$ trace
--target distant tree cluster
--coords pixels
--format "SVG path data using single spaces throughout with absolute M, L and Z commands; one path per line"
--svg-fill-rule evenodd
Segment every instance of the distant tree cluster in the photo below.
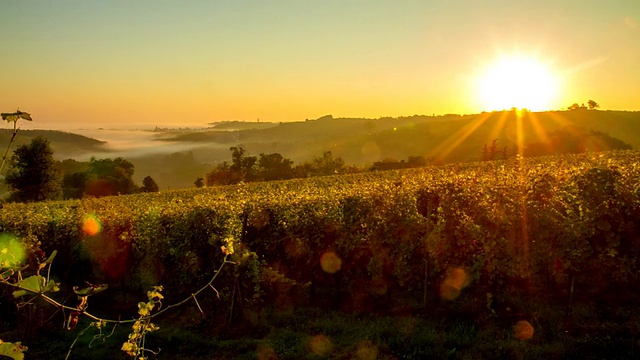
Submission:
M 592 100 L 588 100 L 587 105 L 586 107 L 584 103 L 583 102 L 580 106 L 578 103 L 574 103 L 567 108 L 569 110 L 578 110 L 583 109 L 595 110 L 599 108 L 600 108 L 600 106 L 596 101 Z
M 384 159 L 381 161 L 374 162 L 371 171 L 386 170 L 394 170 L 408 168 L 412 168 L 423 167 L 429 165 L 430 161 L 423 156 L 410 156 L 405 160 L 398 160 L 391 158 Z
M 490 161 L 497 160 L 499 156 L 504 160 L 508 158 L 507 146 L 504 147 L 500 150 L 498 147 L 498 139 L 494 139 L 489 147 L 486 143 L 483 147 L 481 154 L 481 161 Z
M 68 159 L 58 163 L 53 157 L 53 153 L 49 141 L 45 138 L 40 136 L 35 138 L 29 143 L 18 147 L 15 151 L 9 163 L 9 168 L 5 180 L 11 192 L 9 201 L 27 202 L 49 200 L 81 198 L 87 196 L 97 197 L 144 192 L 157 192 L 159 188 L 155 181 L 149 175 L 144 179 L 142 187 L 138 187 L 133 181 L 134 167 L 132 163 L 120 157 L 115 159 L 97 159 L 93 158 L 87 163 Z
M 205 176 L 205 182 L 207 186 L 236 184 L 240 182 L 283 180 L 295 178 L 303 178 L 315 176 L 332 175 L 353 172 L 353 168 L 346 166 L 342 158 L 334 156 L 331 151 L 324 152 L 322 156 L 316 157 L 311 161 L 294 166 L 294 162 L 278 153 L 266 154 L 261 152 L 259 156 L 248 156 L 245 149 L 241 146 L 230 147 L 231 155 L 231 163 L 226 161 L 219 164 Z M 193 185 L 200 187 L 204 184 L 199 177 Z

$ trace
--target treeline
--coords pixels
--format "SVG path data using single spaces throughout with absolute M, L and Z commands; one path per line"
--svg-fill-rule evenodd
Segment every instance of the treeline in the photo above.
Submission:
M 145 176 L 140 187 L 133 181 L 134 169 L 133 163 L 121 157 L 113 159 L 92 159 L 86 163 L 70 159 L 55 161 L 50 143 L 45 137 L 38 136 L 29 143 L 18 147 L 10 161 L 5 180 L 10 192 L 1 197 L 10 201 L 22 202 L 108 196 L 159 191 L 159 186 L 151 176 Z M 293 161 L 279 153 L 261 154 L 250 157 L 241 145 L 230 147 L 231 162 L 225 161 L 217 165 L 203 177 L 198 177 L 194 183 L 195 187 L 229 185 L 247 182 L 282 180 L 383 170 L 391 170 L 422 167 L 435 164 L 435 159 L 421 156 L 409 156 L 405 161 L 388 158 L 366 166 L 347 165 L 343 159 L 327 151 L 307 162 L 295 165 Z M 563 153 L 583 153 L 587 151 L 629 150 L 632 146 L 603 132 L 585 130 L 579 127 L 567 126 L 547 134 L 545 142 L 529 143 L 523 147 L 522 155 L 527 157 Z M 480 153 L 480 161 L 505 160 L 519 152 L 517 147 L 508 148 L 494 139 L 491 144 L 485 144 Z
M 8 201 L 23 202 L 82 198 L 88 196 L 97 197 L 144 192 L 155 192 L 160 189 L 154 179 L 149 176 L 144 178 L 142 186 L 138 186 L 133 180 L 134 168 L 133 164 L 124 158 L 108 159 L 97 159 L 93 158 L 88 162 L 80 162 L 70 159 L 59 161 L 54 159 L 49 140 L 39 135 L 29 143 L 18 147 L 9 161 L 9 168 L 5 177 L 5 182 L 9 189 Z
M 18 147 L 9 161 L 9 167 L 5 179 L 9 192 L 2 197 L 11 202 L 26 202 L 68 199 L 78 199 L 86 197 L 99 197 L 159 191 L 159 186 L 151 176 L 145 176 L 140 187 L 133 179 L 135 169 L 133 163 L 121 157 L 115 158 L 95 159 L 85 162 L 69 159 L 58 161 L 54 159 L 54 153 L 47 138 L 39 135 L 29 143 Z M 326 151 L 320 156 L 315 157 L 310 161 L 295 165 L 293 161 L 278 153 L 265 154 L 261 153 L 257 156 L 248 156 L 243 146 L 230 147 L 231 155 L 231 162 L 222 162 L 216 166 L 202 178 L 198 178 L 194 183 L 195 187 L 226 185 L 231 185 L 243 182 L 269 181 L 353 173 L 375 170 L 385 170 L 425 166 L 429 163 L 424 157 L 417 156 L 404 160 L 387 159 L 374 163 L 373 167 L 358 167 L 346 164 L 342 158 L 334 156 L 331 151 Z
M 196 179 L 195 186 L 200 187 L 206 183 L 207 186 L 224 185 L 231 185 L 244 182 L 284 180 L 298 178 L 307 178 L 311 177 L 362 172 L 372 170 L 387 170 L 420 167 L 429 165 L 429 161 L 421 156 L 411 156 L 406 160 L 386 159 L 378 162 L 374 162 L 373 166 L 358 167 L 351 165 L 346 165 L 342 158 L 334 156 L 331 151 L 326 151 L 320 156 L 316 156 L 310 162 L 306 162 L 294 166 L 294 162 L 278 153 L 265 154 L 261 153 L 257 156 L 248 156 L 245 149 L 241 146 L 236 146 L 229 148 L 232 154 L 230 163 L 226 161 L 219 164 L 212 170 L 206 174 L 206 179 L 200 178 Z
M 294 162 L 278 153 L 266 154 L 261 152 L 259 156 L 248 156 L 245 149 L 241 146 L 230 147 L 231 154 L 231 163 L 225 161 L 219 164 L 212 170 L 206 174 L 206 186 L 237 184 L 243 182 L 285 180 L 296 178 L 304 178 L 316 176 L 332 175 L 359 172 L 360 170 L 353 166 L 347 166 L 342 158 L 334 156 L 331 151 L 326 151 L 320 156 L 314 157 L 311 162 L 307 162 L 293 166 Z M 202 179 L 197 179 L 195 184 L 200 187 L 203 183 Z
M 133 180 L 134 166 L 131 162 L 121 157 L 113 159 L 109 158 L 105 159 L 97 159 L 93 158 L 88 162 L 80 162 L 70 159 L 65 160 L 58 163 L 58 168 L 63 172 L 62 182 L 63 198 L 68 199 L 82 198 L 86 196 L 99 197 L 126 194 L 131 194 L 141 192 L 156 192 L 160 190 L 154 179 L 148 176 L 143 179 L 142 186 L 138 186 Z

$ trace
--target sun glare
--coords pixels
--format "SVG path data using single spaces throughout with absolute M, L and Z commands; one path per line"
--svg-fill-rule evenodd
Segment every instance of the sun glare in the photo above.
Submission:
M 485 110 L 501 110 L 514 108 L 521 109 L 527 109 L 535 111 L 549 110 L 556 95 L 558 86 L 557 79 L 546 65 L 534 58 L 516 56 L 501 59 L 489 66 L 485 73 L 479 78 L 479 94 Z

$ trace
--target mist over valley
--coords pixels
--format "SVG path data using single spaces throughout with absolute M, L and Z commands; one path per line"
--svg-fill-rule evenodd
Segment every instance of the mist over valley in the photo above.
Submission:
M 344 159 L 345 163 L 365 169 L 380 161 L 402 161 L 411 156 L 422 156 L 432 164 L 477 161 L 481 160 L 483 148 L 491 145 L 496 146 L 502 156 L 513 156 L 517 151 L 518 135 L 525 146 L 525 155 L 532 156 L 571 152 L 596 151 L 640 146 L 640 112 L 587 110 L 579 109 L 570 111 L 528 112 L 502 111 L 468 115 L 385 117 L 376 119 L 356 118 L 335 118 L 329 115 L 313 120 L 280 123 L 231 121 L 211 123 L 200 126 L 172 126 L 119 129 L 115 128 L 73 129 L 68 131 L 22 130 L 17 144 L 26 143 L 35 136 L 44 134 L 51 142 L 55 157 L 59 160 L 70 158 L 80 161 L 105 158 L 123 157 L 135 165 L 134 179 L 138 182 L 148 175 L 154 178 L 162 189 L 191 188 L 195 179 L 203 176 L 217 164 L 231 161 L 230 147 L 241 145 L 250 156 L 278 153 L 298 164 L 308 161 L 326 151 Z M 516 132 L 519 125 L 522 129 L 520 135 Z M 0 136 L 9 136 L 7 129 Z

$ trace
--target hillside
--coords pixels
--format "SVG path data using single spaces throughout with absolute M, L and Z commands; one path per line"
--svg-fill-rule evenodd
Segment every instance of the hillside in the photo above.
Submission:
M 228 160 L 229 154 L 219 150 L 222 143 L 231 146 L 241 144 L 252 154 L 279 152 L 297 162 L 306 161 L 324 151 L 330 150 L 351 164 L 362 165 L 388 158 L 402 159 L 414 155 L 421 155 L 444 162 L 475 161 L 480 159 L 483 146 L 492 143 L 496 138 L 499 149 L 507 147 L 508 153 L 514 154 L 519 135 L 525 145 L 549 142 L 555 132 L 564 129 L 576 129 L 588 135 L 592 132 L 601 132 L 636 148 L 640 146 L 640 112 L 575 110 L 571 111 L 536 112 L 524 113 L 521 118 L 513 111 L 484 113 L 475 115 L 419 116 L 372 119 L 323 117 L 317 120 L 283 123 L 264 129 L 251 129 L 225 132 L 210 130 L 177 134 L 164 140 L 174 142 L 197 143 L 205 147 L 195 151 L 196 156 L 207 162 L 219 161 L 218 155 L 225 155 L 223 159 Z M 207 153 L 207 146 L 217 144 L 218 151 Z M 521 134 L 517 135 L 520 118 Z M 550 149 L 549 154 L 554 153 L 554 149 Z M 601 150 L 596 147 L 588 150 Z
M 162 136 L 153 141 L 154 146 L 142 152 L 111 152 L 107 143 L 80 135 L 58 131 L 22 130 L 17 138 L 17 145 L 29 142 L 34 136 L 45 135 L 51 142 L 57 159 L 73 158 L 86 161 L 88 155 L 103 157 L 123 156 L 135 164 L 134 180 L 139 183 L 147 175 L 153 176 L 162 189 L 190 188 L 196 178 L 204 175 L 217 163 L 231 160 L 229 147 L 241 145 L 252 155 L 279 153 L 299 164 L 328 151 L 344 159 L 347 164 L 366 166 L 385 159 L 399 160 L 420 155 L 436 163 L 464 162 L 481 160 L 483 149 L 495 143 L 496 156 L 513 156 L 517 150 L 518 137 L 523 142 L 525 155 L 531 156 L 640 147 L 640 112 L 612 111 L 592 111 L 581 109 L 570 111 L 533 112 L 520 114 L 510 111 L 463 115 L 426 116 L 418 115 L 395 118 L 385 117 L 376 119 L 354 118 L 338 118 L 328 115 L 315 120 L 281 123 L 240 122 L 234 121 L 213 123 L 211 128 L 162 132 Z M 0 141 L 8 142 L 10 130 L 1 130 Z
M 105 150 L 106 142 L 87 137 L 77 134 L 54 130 L 19 130 L 11 149 L 14 149 L 18 146 L 29 143 L 34 137 L 43 136 L 49 140 L 54 151 L 56 159 L 74 158 L 83 155 L 89 152 L 99 152 Z M 0 129 L 0 144 L 7 144 L 11 138 L 13 130 L 9 129 Z

